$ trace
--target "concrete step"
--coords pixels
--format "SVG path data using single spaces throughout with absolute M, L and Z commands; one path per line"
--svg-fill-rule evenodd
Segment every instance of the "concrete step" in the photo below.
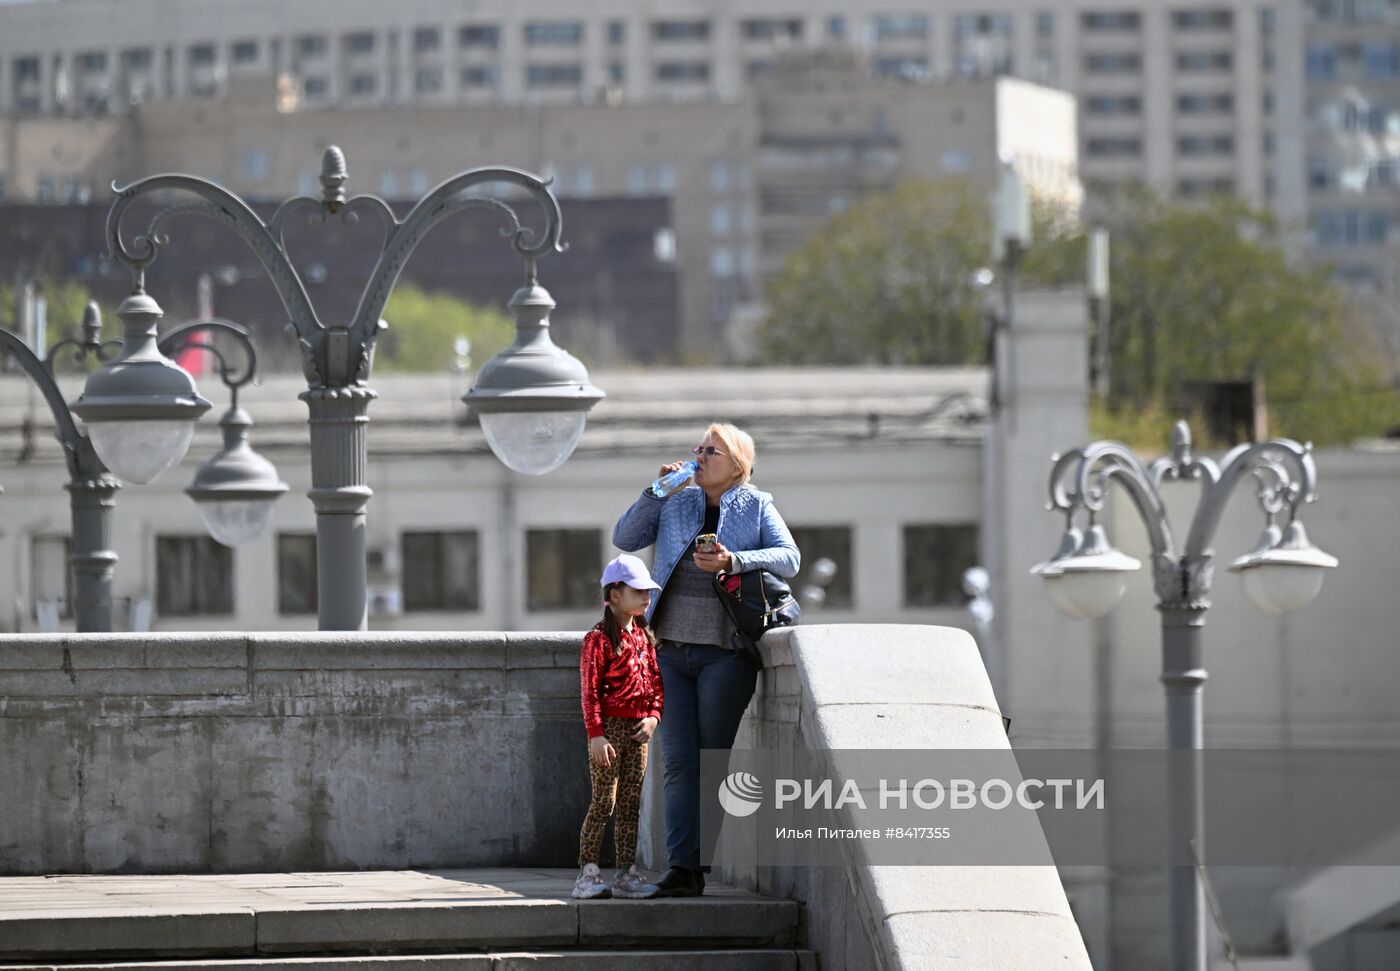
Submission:
M 568 896 L 574 873 L 562 870 L 463 871 L 183 876 L 72 876 L 0 879 L 0 962 L 98 963 L 116 959 L 202 958 L 226 960 L 251 957 L 528 951 L 534 953 L 611 949 L 783 949 L 796 940 L 800 910 L 796 902 L 766 898 L 727 887 L 708 887 L 702 898 L 575 901 Z
M 528 971 L 653 971 L 663 968 L 667 971 L 817 971 L 817 962 L 813 952 L 763 948 L 686 950 L 639 949 L 514 951 L 451 954 L 338 957 L 271 957 L 233 960 L 162 961 L 154 963 L 50 964 L 6 965 L 4 971 Z

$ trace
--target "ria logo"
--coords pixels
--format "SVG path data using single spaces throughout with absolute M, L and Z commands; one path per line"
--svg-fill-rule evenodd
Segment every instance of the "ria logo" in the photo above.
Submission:
M 763 788 L 759 779 L 751 773 L 740 771 L 729 774 L 720 785 L 718 793 L 719 802 L 726 813 L 739 818 L 750 816 L 758 810 L 761 804 Z

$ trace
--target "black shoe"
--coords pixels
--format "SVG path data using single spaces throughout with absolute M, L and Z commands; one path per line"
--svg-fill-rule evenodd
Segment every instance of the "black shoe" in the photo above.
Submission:
M 703 893 L 704 885 L 703 873 L 680 866 L 672 866 L 656 884 L 658 890 L 656 897 L 690 897 L 699 896 Z

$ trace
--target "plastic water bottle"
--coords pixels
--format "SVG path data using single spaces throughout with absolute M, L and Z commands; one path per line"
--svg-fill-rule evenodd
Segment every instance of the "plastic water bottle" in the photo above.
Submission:
M 680 468 L 657 479 L 650 485 L 650 493 L 656 498 L 665 498 L 682 487 L 689 480 L 695 475 L 698 467 L 696 461 L 685 461 Z

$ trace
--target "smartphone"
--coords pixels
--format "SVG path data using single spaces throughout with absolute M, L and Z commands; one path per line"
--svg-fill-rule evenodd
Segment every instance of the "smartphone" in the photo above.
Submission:
M 711 553 L 715 552 L 717 541 L 717 536 L 713 533 L 701 533 L 696 538 L 696 549 L 700 552 Z

